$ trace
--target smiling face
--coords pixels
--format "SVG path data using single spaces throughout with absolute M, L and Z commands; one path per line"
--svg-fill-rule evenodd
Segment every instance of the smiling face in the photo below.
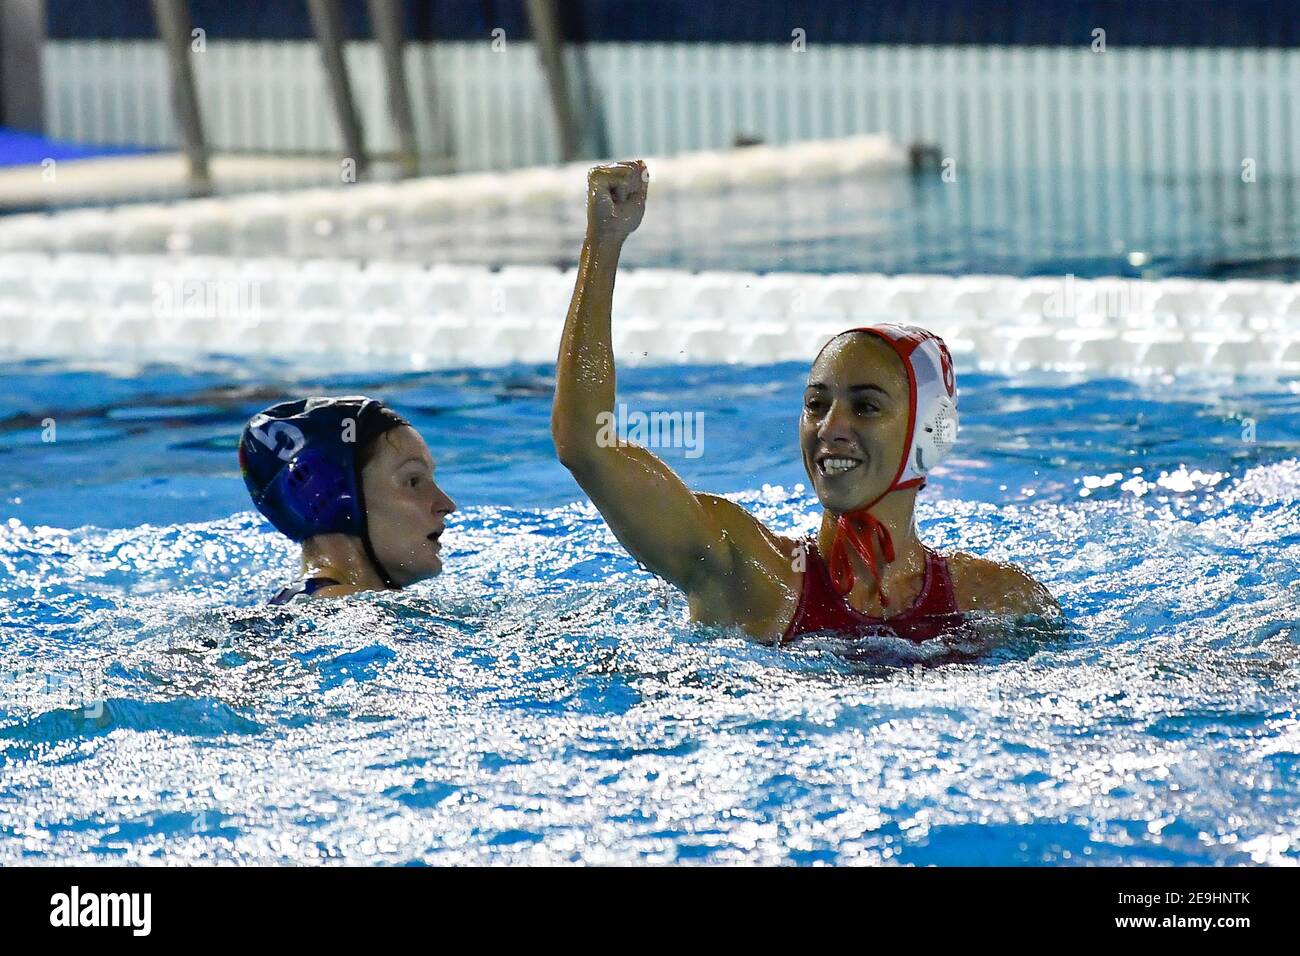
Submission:
M 828 511 L 841 514 L 861 508 L 887 491 L 897 471 L 909 436 L 909 384 L 902 361 L 889 345 L 869 333 L 845 333 L 830 341 L 811 367 L 800 422 L 800 441 L 804 464 L 819 500 Z
M 375 554 L 399 587 L 439 574 L 442 568 L 440 538 L 448 515 L 456 510 L 456 505 L 436 484 L 433 477 L 434 465 L 428 446 L 411 426 L 401 426 L 385 432 L 376 439 L 361 473 L 368 529 Z

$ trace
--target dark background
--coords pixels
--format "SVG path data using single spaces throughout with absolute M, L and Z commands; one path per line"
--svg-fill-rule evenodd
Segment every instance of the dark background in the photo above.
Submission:
M 558 0 L 566 38 L 574 42 L 636 41 L 717 42 L 789 42 L 793 28 L 804 28 L 808 43 L 1088 45 L 1095 27 L 1105 29 L 1108 46 L 1286 47 L 1300 45 L 1300 7 L 1295 0 L 879 0 L 872 2 L 837 0 Z M 404 5 L 407 40 L 485 40 L 493 29 L 503 28 L 508 36 L 526 37 L 529 32 L 523 0 L 408 0 Z M 209 39 L 307 39 L 313 36 L 306 0 L 190 0 L 193 23 L 206 30 Z M 146 38 L 156 35 L 151 0 L 47 0 L 47 26 L 49 39 Z M 358 40 L 371 36 L 366 0 L 343 0 L 347 36 Z

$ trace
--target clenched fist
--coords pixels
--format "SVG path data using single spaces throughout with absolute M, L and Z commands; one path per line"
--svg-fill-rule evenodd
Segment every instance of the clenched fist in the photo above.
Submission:
M 588 174 L 588 235 L 600 239 L 624 239 L 639 226 L 644 213 L 648 181 L 647 169 L 643 161 L 638 160 L 591 167 Z

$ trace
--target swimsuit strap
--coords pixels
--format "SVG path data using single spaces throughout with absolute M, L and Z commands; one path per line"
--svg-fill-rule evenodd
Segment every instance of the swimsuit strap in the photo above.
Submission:
M 319 576 L 306 579 L 297 584 L 282 588 L 268 603 L 272 605 L 282 605 L 290 603 L 293 599 L 300 595 L 310 596 L 320 589 L 330 586 L 336 586 L 342 583 L 329 577 Z
M 936 614 L 955 613 L 959 607 L 948 561 L 946 557 L 924 546 L 927 565 L 923 592 L 913 606 L 914 610 L 922 614 Z

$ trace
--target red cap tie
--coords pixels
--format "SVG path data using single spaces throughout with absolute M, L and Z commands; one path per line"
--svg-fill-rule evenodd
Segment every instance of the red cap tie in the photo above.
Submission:
M 850 545 L 870 568 L 877 581 L 882 607 L 888 607 L 889 601 L 883 587 L 883 570 L 878 564 L 872 544 L 878 542 L 886 565 L 896 559 L 890 530 L 864 508 L 857 511 L 841 515 L 836 523 L 837 532 L 831 551 L 829 567 L 833 585 L 839 593 L 846 596 L 851 592 L 855 582 L 849 550 Z

